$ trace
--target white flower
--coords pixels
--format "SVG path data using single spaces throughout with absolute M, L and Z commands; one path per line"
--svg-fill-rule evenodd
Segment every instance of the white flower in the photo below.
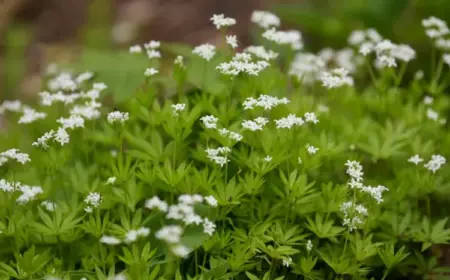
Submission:
M 450 66 L 450 54 L 444 54 L 443 57 L 444 62 L 449 66 Z
M 414 49 L 412 49 L 409 45 L 405 45 L 404 44 L 400 45 L 397 45 L 392 49 L 391 54 L 394 58 L 398 59 L 405 62 L 408 62 L 416 57 L 416 53 Z
M 314 154 L 320 149 L 308 144 L 307 147 L 307 152 L 310 154 Z
M 433 16 L 430 17 L 422 20 L 422 24 L 425 29 L 427 36 L 432 39 L 440 38 L 450 33 L 449 29 L 445 21 L 442 20 Z
M 327 88 L 335 88 L 340 87 L 345 85 L 352 86 L 353 86 L 353 80 L 352 78 L 348 76 L 348 70 L 347 70 L 343 68 L 338 68 L 334 69 L 330 72 L 323 72 L 321 77 L 322 85 Z
M 156 50 L 152 50 L 154 49 L 150 50 L 147 50 L 147 57 L 150 59 L 156 58 L 160 58 L 161 56 L 161 55 L 160 51 Z
M 432 120 L 437 121 L 439 117 L 439 114 L 437 112 L 430 108 L 428 108 L 426 112 L 427 118 L 431 119 Z
M 11 100 L 6 100 L 1 104 L 0 105 L 0 114 L 3 114 L 3 112 L 8 111 L 14 112 L 18 112 L 22 110 L 22 104 L 19 100 L 9 101 Z
M 222 14 L 214 14 L 210 19 L 216 27 L 218 29 L 220 29 L 222 27 L 226 27 L 231 26 L 236 24 L 236 20 L 235 19 L 226 17 Z
M 310 252 L 312 250 L 313 246 L 312 241 L 310 240 L 308 240 L 306 246 L 307 251 Z
M 385 186 L 379 185 L 377 187 L 365 186 L 361 188 L 361 192 L 362 191 L 367 193 L 379 203 L 383 202 L 382 195 L 383 192 L 388 190 Z M 357 210 L 358 212 L 358 209 Z M 367 214 L 366 215 L 367 217 Z
M 207 218 L 205 218 L 203 224 L 204 233 L 208 234 L 208 235 L 212 236 L 216 228 L 216 225 Z
M 150 199 L 146 201 L 145 206 L 146 208 L 151 209 L 157 208 L 159 210 L 163 212 L 167 212 L 168 210 L 168 203 L 162 200 L 157 196 L 155 196 Z
M 131 243 L 137 240 L 139 236 L 140 237 L 142 236 L 144 237 L 148 236 L 151 230 L 145 227 L 142 227 L 137 230 L 130 230 L 126 233 L 124 242 L 125 241 L 127 243 Z
M 417 165 L 424 160 L 417 154 L 408 159 L 408 162 L 415 163 L 413 164 Z
M 237 53 L 233 58 L 233 60 L 229 62 L 224 62 L 219 64 L 216 68 L 221 73 L 225 75 L 237 76 L 240 73 L 245 73 L 249 75 L 257 76 L 263 70 L 269 66 L 269 63 L 265 61 L 252 62 L 248 60 L 252 58 L 250 56 L 247 61 L 247 56 L 243 61 L 244 55 L 248 55 L 250 54 L 241 53 Z
M 159 71 L 153 68 L 147 68 L 144 73 L 145 76 L 149 77 L 157 74 L 158 72 L 159 74 Z
M 35 121 L 40 119 L 44 119 L 47 115 L 47 114 L 42 112 L 38 112 L 33 109 L 29 108 L 24 108 L 23 110 L 23 114 L 20 118 L 18 122 L 19 124 L 26 123 L 31 123 Z
M 425 103 L 423 104 L 429 105 L 433 103 L 434 99 L 434 98 L 429 96 L 425 96 L 423 102 Z
M 397 67 L 397 64 L 394 57 L 389 56 L 385 55 L 384 55 L 377 56 L 377 57 L 375 66 L 378 68 L 383 68 L 387 67 L 389 68 L 393 68 Z
M 280 24 L 280 18 L 275 15 L 269 12 L 265 11 L 253 11 L 252 15 L 251 16 L 251 21 L 256 24 L 265 29 L 266 29 L 272 26 L 278 27 Z
M 267 155 L 264 159 L 264 161 L 269 162 L 273 161 L 272 160 L 272 157 L 268 155 L 268 157 Z
M 193 53 L 199 56 L 208 61 L 212 59 L 215 54 L 215 46 L 212 45 L 208 43 L 197 46 L 197 47 L 194 48 Z
M 424 77 L 424 72 L 421 70 L 420 70 L 416 72 L 414 76 L 414 79 L 417 80 L 422 80 Z
M 203 201 L 203 196 L 202 196 L 198 194 L 191 195 L 187 194 L 183 194 L 178 197 L 178 199 L 179 203 L 184 204 L 192 205 L 198 203 L 202 203 Z
M 13 159 L 19 163 L 24 164 L 31 161 L 31 160 L 28 154 L 24 153 L 22 153 L 17 149 L 10 149 L 6 151 L 1 153 L 0 154 L 0 166 L 1 166 L 8 161 L 8 160 Z
M 54 212 L 57 205 L 56 204 L 56 203 L 46 200 L 41 203 L 41 207 L 42 205 L 47 211 Z
M 271 50 L 267 50 L 262 46 L 250 46 L 246 48 L 245 47 L 244 52 L 253 54 L 254 55 L 259 58 L 266 60 L 270 60 L 274 59 L 278 57 L 278 54 Z
M 4 179 L 0 179 L 0 190 L 4 191 L 5 192 L 13 192 L 15 190 L 15 186 L 9 182 Z M 1 157 L 0 159 L 1 160 Z M 1 164 L 1 161 L 0 162 Z
M 443 156 L 439 155 L 432 155 L 432 156 L 431 160 L 424 165 L 425 167 L 426 168 L 434 173 L 438 170 L 439 170 L 442 165 L 446 163 L 446 159 Z
M 94 83 L 93 85 L 93 89 L 97 91 L 102 91 L 106 89 L 107 87 L 107 85 L 103 83 Z
M 115 183 L 116 181 L 116 177 L 110 177 L 109 179 L 108 177 L 106 184 L 110 184 L 111 185 Z
M 218 118 L 215 117 L 211 115 L 207 115 L 200 118 L 201 122 L 202 121 L 206 128 L 210 129 L 214 129 L 217 128 L 217 124 Z
M 191 251 L 188 247 L 187 247 L 183 245 L 179 244 L 174 246 L 171 248 L 172 253 L 177 256 L 180 257 L 184 258 L 188 256 Z
M 43 189 L 39 186 L 31 186 L 23 185 L 25 186 L 20 186 L 19 189 L 22 193 L 17 199 L 16 202 L 20 204 L 24 204 L 32 200 L 35 200 L 37 195 L 43 193 Z
M 89 195 L 85 198 L 84 202 L 88 205 L 85 209 L 86 212 L 92 212 L 92 207 L 95 208 L 99 207 L 102 201 L 102 199 L 101 195 L 97 192 L 92 192 L 88 194 Z
M 183 234 L 183 230 L 180 226 L 176 225 L 167 225 L 169 226 L 165 226 L 157 231 L 155 234 L 156 238 L 164 241 L 171 244 L 175 244 L 180 242 L 181 236 Z
M 122 124 L 129 119 L 129 113 L 126 113 L 118 111 L 114 111 L 110 113 L 109 113 L 107 117 L 107 121 L 111 124 L 118 122 L 122 123 Z
M 246 129 L 253 131 L 261 130 L 263 129 L 263 125 L 257 123 L 257 122 L 250 120 L 246 120 L 242 122 L 242 126 L 245 130 Z
M 172 104 L 171 106 L 173 110 L 173 114 L 174 116 L 178 116 L 180 112 L 185 110 L 186 104 L 182 103 L 177 103 L 179 104 Z
M 290 67 L 289 74 L 290 75 L 294 76 L 304 84 L 311 84 L 320 78 L 321 73 L 326 69 L 326 64 L 324 60 L 318 56 L 314 54 L 308 53 L 298 53 L 295 57 Z
M 302 159 L 299 157 L 297 158 L 298 164 L 302 164 Z
M 229 134 L 229 138 L 233 140 L 238 142 L 242 140 L 243 138 L 244 137 L 240 134 L 235 132 L 230 132 Z
M 218 203 L 216 199 L 211 195 L 209 196 L 204 197 L 204 199 L 207 203 L 208 204 L 212 207 L 217 207 Z
M 84 82 L 85 81 L 89 80 L 93 77 L 93 73 L 91 72 L 86 72 L 79 74 L 76 78 L 76 80 L 75 78 L 76 83 L 80 84 Z
M 69 143 L 70 139 L 70 137 L 66 130 L 64 128 L 60 127 L 57 131 L 54 137 L 54 141 L 59 142 L 61 146 L 63 146 L 68 143 Z
M 285 128 L 290 129 L 295 126 L 301 126 L 304 124 L 304 120 L 300 117 L 298 117 L 294 114 L 289 114 L 287 117 L 276 120 L 275 121 L 277 130 L 278 129 L 280 129 Z
M 70 112 L 71 115 L 78 115 L 83 117 L 83 118 L 91 120 L 92 119 L 96 119 L 100 117 L 100 111 L 96 108 L 100 107 L 99 103 L 93 102 L 87 102 L 86 105 L 82 106 L 78 105 L 75 105 Z
M 161 44 L 160 41 L 157 41 L 153 40 L 149 42 L 144 44 L 144 48 L 148 50 L 151 49 L 155 49 L 159 48 Z
M 68 118 L 61 118 L 56 121 L 61 124 L 63 129 L 67 129 L 68 128 L 73 129 L 77 127 L 81 127 L 80 128 L 84 127 L 84 119 L 81 117 L 77 115 L 72 115 Z
M 129 49 L 129 52 L 132 53 L 141 53 L 142 51 L 142 47 L 139 45 L 133 45 L 135 46 L 131 46 Z
M 317 124 L 319 121 L 316 116 L 315 113 L 311 112 L 306 112 L 308 113 L 305 113 L 304 117 L 306 122 L 311 122 L 315 124 Z
M 256 98 L 250 97 L 248 98 L 243 102 L 244 110 L 250 110 L 254 109 L 255 106 L 258 107 L 262 108 L 266 110 L 270 110 L 275 107 L 276 107 L 281 104 L 287 104 L 291 102 L 286 98 L 280 98 L 272 96 L 266 95 L 260 95 L 257 100 Z
M 42 136 L 36 140 L 36 141 L 32 143 L 32 146 L 41 147 L 44 149 L 46 149 L 50 146 L 47 145 L 47 141 L 52 138 L 54 137 L 55 133 L 52 129 L 51 131 L 47 132 Z
M 229 45 L 234 49 L 238 47 L 237 39 L 236 35 L 227 35 L 226 37 L 226 41 L 228 45 Z
M 272 29 L 267 29 L 262 35 L 262 37 L 268 40 L 276 43 L 280 45 L 288 45 L 294 50 L 299 50 L 303 48 L 302 37 L 300 32 L 295 30 L 283 31 L 279 31 L 274 28 L 270 28 Z
M 363 56 L 367 56 L 369 54 L 374 50 L 374 46 L 373 43 L 369 42 L 366 42 L 362 44 L 359 49 L 359 53 L 363 55 Z
M 175 66 L 176 65 L 178 65 L 183 68 L 184 68 L 183 56 L 178 55 L 174 61 Z
M 283 258 L 282 261 L 282 265 L 286 267 L 290 267 L 291 262 L 292 264 L 292 259 L 291 257 L 287 257 L 287 259 Z
M 100 242 L 108 245 L 117 245 L 121 243 L 121 240 L 113 236 L 107 236 L 105 235 L 100 238 Z

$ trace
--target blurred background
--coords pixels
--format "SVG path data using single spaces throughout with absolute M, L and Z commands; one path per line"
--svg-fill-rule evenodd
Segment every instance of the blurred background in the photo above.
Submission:
M 397 43 L 411 44 L 417 51 L 419 60 L 415 62 L 419 68 L 427 69 L 430 46 L 421 26 L 421 19 L 433 15 L 450 22 L 450 0 L 38 0 L 0 0 L 0 100 L 21 97 L 29 97 L 35 95 L 41 87 L 41 75 L 50 62 L 75 62 L 87 50 L 96 52 L 88 58 L 95 65 L 104 65 L 109 71 L 122 72 L 130 70 L 119 63 L 110 62 L 120 49 L 127 50 L 130 45 L 155 40 L 194 45 L 206 42 L 215 42 L 219 34 L 208 20 L 213 13 L 221 13 L 237 19 L 238 23 L 231 32 L 237 34 L 243 46 L 252 42 L 254 28 L 249 23 L 250 14 L 254 9 L 273 11 L 282 18 L 283 28 L 297 28 L 303 33 L 306 50 L 315 52 L 325 47 L 331 47 L 337 49 L 345 47 L 348 35 L 352 30 L 372 27 L 377 29 L 381 35 Z

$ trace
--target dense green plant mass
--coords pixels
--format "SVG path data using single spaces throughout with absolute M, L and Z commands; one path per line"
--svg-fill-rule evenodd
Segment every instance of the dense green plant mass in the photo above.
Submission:
M 170 71 L 159 70 L 160 43 L 152 41 L 144 46 L 132 46 L 129 55 L 119 55 L 125 69 L 122 77 L 108 71 L 108 67 L 85 60 L 96 70 L 79 74 L 49 68 L 47 88 L 39 94 L 40 104 L 34 109 L 18 101 L 5 101 L 0 107 L 0 113 L 8 118 L 9 127 L 0 140 L 0 271 L 1 279 L 378 279 L 426 279 L 430 277 L 448 277 L 436 251 L 450 241 L 450 230 L 448 226 L 450 173 L 445 157 L 450 151 L 450 137 L 446 120 L 450 100 L 444 93 L 448 79 L 446 65 L 450 59 L 445 55 L 433 63 L 433 72 L 428 78 L 420 71 L 412 81 L 401 80 L 407 65 L 417 55 L 410 47 L 385 40 L 375 30 L 355 31 L 350 38 L 351 49 L 317 55 L 303 52 L 300 32 L 276 30 L 280 19 L 266 12 L 255 12 L 251 19 L 261 27 L 265 46 L 251 46 L 237 53 L 235 37 L 226 35 L 222 46 L 202 45 L 189 52 L 184 48 L 163 45 L 160 49 L 179 54 Z M 442 50 L 448 31 L 445 23 L 434 17 L 423 22 L 435 50 Z M 211 21 L 226 34 L 226 27 L 235 24 L 233 19 L 216 14 Z M 110 106 L 102 105 L 108 95 L 113 95 L 117 104 Z

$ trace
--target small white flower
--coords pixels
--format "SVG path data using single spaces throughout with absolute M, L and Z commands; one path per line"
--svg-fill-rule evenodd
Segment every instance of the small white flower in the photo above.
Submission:
M 31 123 L 37 120 L 46 118 L 47 114 L 42 112 L 38 112 L 33 109 L 29 108 L 24 108 L 23 110 L 23 114 L 20 118 L 18 122 L 20 124 L 26 124 Z
M 425 167 L 426 168 L 434 173 L 441 168 L 442 165 L 446 163 L 446 159 L 443 156 L 439 155 L 432 155 L 432 156 L 431 160 L 424 165 Z
M 17 149 L 10 149 L 6 151 L 1 153 L 0 154 L 0 166 L 1 166 L 9 160 L 13 159 L 19 163 L 24 164 L 31 161 L 31 160 L 28 154 L 24 153 L 22 153 Z
M 121 243 L 121 240 L 117 238 L 112 236 L 107 236 L 105 235 L 100 238 L 100 242 L 108 245 L 117 245 Z
M 176 225 L 167 225 L 169 226 L 165 226 L 156 232 L 155 235 L 156 238 L 164 241 L 171 244 L 175 244 L 180 242 L 181 236 L 183 234 L 183 230 L 180 226 Z
M 216 228 L 216 225 L 207 218 L 205 218 L 203 224 L 204 232 L 209 235 L 212 236 Z
M 183 56 L 178 55 L 174 61 L 174 64 L 177 65 L 178 65 L 183 68 L 185 67 L 184 64 L 183 59 L 184 61 Z
M 417 71 L 414 75 L 414 79 L 417 80 L 422 80 L 424 77 L 424 72 L 421 70 Z
M 216 27 L 218 29 L 220 29 L 222 27 L 226 27 L 231 26 L 236 24 L 236 20 L 235 19 L 226 17 L 222 14 L 214 14 L 210 19 Z
M 291 262 L 292 264 L 292 259 L 291 257 L 287 257 L 287 259 L 284 259 L 283 257 L 282 261 L 282 265 L 286 267 L 290 267 Z
M 142 51 L 142 47 L 139 45 L 133 45 L 135 46 L 131 46 L 129 49 L 129 52 L 132 53 L 141 53 Z
M 46 210 L 50 212 L 54 212 L 57 205 L 56 204 L 56 203 L 46 200 L 41 203 L 41 207 L 42 205 Z
M 179 114 L 179 112 L 181 112 L 185 110 L 186 104 L 182 103 L 177 103 L 179 104 L 173 104 L 171 105 L 173 110 L 173 114 L 174 116 L 178 116 Z
M 159 211 L 166 212 L 168 211 L 168 203 L 162 200 L 157 196 L 155 196 L 150 199 L 146 201 L 145 206 L 146 208 L 151 209 L 157 208 Z
M 217 128 L 217 124 L 218 118 L 215 117 L 211 115 L 207 115 L 200 118 L 201 122 L 202 121 L 206 128 L 210 129 L 214 129 Z
M 238 47 L 237 39 L 236 35 L 227 35 L 226 37 L 226 41 L 228 45 L 229 45 L 234 49 Z
M 25 186 L 20 186 L 19 189 L 22 193 L 17 199 L 16 202 L 20 204 L 24 204 L 32 200 L 35 200 L 37 195 L 43 193 L 43 189 L 39 186 L 31 186 L 23 185 Z
M 85 198 L 84 202 L 88 205 L 85 209 L 86 212 L 92 212 L 93 209 L 91 208 L 98 208 L 102 201 L 102 199 L 101 195 L 97 192 L 92 192 L 88 194 L 89 195 Z
M 321 77 L 320 77 L 323 86 L 330 89 L 340 87 L 345 85 L 352 86 L 353 86 L 353 78 L 349 77 L 348 74 L 348 70 L 347 70 L 343 68 L 338 68 L 334 69 L 330 72 L 323 72 Z
M 218 203 L 216 199 L 211 195 L 209 196 L 204 197 L 204 199 L 207 203 L 208 204 L 212 207 L 217 207 Z
M 157 41 L 153 40 L 149 42 L 144 44 L 144 48 L 148 50 L 151 49 L 155 49 L 159 48 L 161 44 L 160 41 Z
M 302 164 L 303 163 L 301 157 L 299 157 L 297 158 L 298 164 Z
M 150 59 L 156 58 L 160 58 L 161 56 L 161 55 L 160 51 L 155 50 L 151 49 L 153 50 L 147 50 L 147 57 Z
M 417 165 L 424 160 L 417 154 L 408 159 L 408 162 L 415 163 L 413 164 Z
M 278 54 L 271 50 L 267 50 L 262 46 L 250 46 L 246 48 L 245 47 L 244 52 L 253 54 L 253 55 L 257 57 L 269 61 L 267 60 L 272 60 L 278 57 Z
M 233 140 L 238 142 L 242 140 L 243 138 L 244 137 L 240 134 L 235 132 L 230 132 L 229 134 L 229 138 Z
M 307 251 L 310 252 L 312 250 L 313 246 L 312 241 L 310 240 L 308 240 L 306 246 Z
M 307 147 L 307 152 L 310 154 L 316 154 L 316 152 L 320 149 L 308 144 Z
M 183 245 L 179 244 L 172 247 L 171 250 L 173 254 L 179 257 L 186 258 L 189 254 L 192 251 L 187 247 Z
M 153 68 L 147 68 L 145 71 L 144 75 L 148 77 L 155 75 L 158 73 L 159 73 L 159 71 Z
M 48 132 L 47 132 L 42 136 L 36 140 L 36 141 L 32 143 L 32 146 L 39 147 L 43 147 L 41 148 L 46 149 L 49 147 L 47 143 L 48 140 L 52 138 L 55 134 L 56 133 L 52 130 Z
M 84 82 L 85 81 L 89 80 L 94 76 L 92 72 L 84 72 L 86 73 L 82 73 L 77 76 L 75 80 L 76 82 L 76 83 L 80 84 Z
M 199 56 L 208 61 L 212 59 L 215 54 L 215 46 L 212 45 L 208 43 L 197 46 L 197 47 L 194 48 L 193 53 Z
M 434 98 L 429 96 L 425 96 L 423 102 L 425 103 L 423 104 L 429 105 L 433 103 L 434 99 Z
M 316 116 L 315 113 L 311 112 L 306 112 L 308 113 L 305 113 L 304 117 L 306 122 L 311 122 L 315 124 L 317 124 L 319 121 Z
M 61 118 L 56 121 L 61 124 L 63 129 L 67 129 L 68 128 L 73 129 L 78 127 L 80 128 L 84 127 L 84 119 L 81 117 L 77 115 L 72 115 L 68 118 Z
M 427 118 L 431 119 L 432 120 L 437 121 L 439 117 L 439 114 L 437 112 L 430 108 L 428 108 L 426 112 Z
M 126 112 L 114 111 L 110 113 L 109 113 L 107 117 L 107 119 L 108 123 L 112 124 L 116 122 L 120 122 L 122 124 L 129 119 L 129 113 Z
M 282 45 L 289 45 L 292 49 L 297 51 L 303 48 L 302 37 L 300 32 L 295 30 L 283 31 L 279 31 L 274 28 L 270 28 L 272 29 L 267 29 L 262 35 L 262 37 L 277 44 Z
M 256 24 L 265 29 L 266 29 L 272 26 L 278 27 L 280 24 L 280 18 L 273 14 L 269 12 L 265 11 L 253 11 L 252 15 L 251 16 L 251 21 Z
M 116 181 L 116 177 L 110 177 L 109 179 L 108 177 L 106 184 L 110 184 L 111 185 L 115 183 Z
M 267 155 L 264 159 L 265 162 L 271 162 L 272 161 L 272 157 L 268 155 L 268 157 Z

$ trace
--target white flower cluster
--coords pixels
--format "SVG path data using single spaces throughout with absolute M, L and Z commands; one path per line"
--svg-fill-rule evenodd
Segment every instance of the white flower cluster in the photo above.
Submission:
M 232 131 L 230 131 L 227 129 L 223 128 L 218 130 L 220 135 L 228 138 L 237 142 L 241 141 L 243 138 L 244 137 L 240 134 Z
M 252 54 L 257 57 L 269 61 L 267 60 L 272 60 L 277 58 L 279 54 L 271 50 L 267 50 L 262 46 L 249 46 L 244 49 L 245 54 L 246 53 L 248 53 Z
M 251 22 L 252 22 L 256 24 L 265 29 L 266 29 L 273 26 L 276 27 L 280 26 L 280 18 L 274 14 L 271 13 L 266 11 L 257 11 L 253 11 L 253 12 L 251 16 Z
M 238 44 L 236 35 L 227 35 L 226 38 L 226 43 L 233 49 L 234 49 L 238 47 Z
M 183 56 L 179 55 L 175 58 L 174 63 L 176 65 L 177 65 L 182 68 L 185 68 L 184 61 L 184 60 Z
M 166 202 L 155 196 L 146 201 L 145 207 L 149 209 L 157 209 L 162 212 L 166 213 L 166 218 L 169 219 L 181 221 L 185 226 L 194 225 L 202 225 L 205 233 L 211 236 L 215 232 L 216 225 L 207 218 L 204 218 L 195 213 L 194 209 L 194 205 L 205 202 L 213 207 L 217 207 L 217 200 L 212 196 L 203 197 L 202 195 L 196 194 L 191 195 L 187 194 L 183 194 L 178 197 L 178 203 L 170 206 Z M 155 233 L 155 237 L 166 242 L 171 247 L 171 251 L 177 256 L 184 257 L 190 253 L 190 249 L 180 243 L 184 230 L 180 225 L 168 225 L 160 229 Z
M 450 34 L 450 31 L 448 27 L 446 22 L 436 17 L 432 16 L 430 17 L 422 20 L 422 26 L 425 28 L 426 34 L 429 38 L 438 40 L 449 34 Z
M 211 115 L 207 115 L 200 118 L 200 119 L 203 123 L 207 129 L 215 129 L 217 128 L 217 124 L 218 118 L 215 117 Z
M 236 24 L 236 20 L 233 18 L 225 17 L 224 14 L 214 14 L 210 19 L 216 27 L 218 29 L 222 28 L 223 27 L 228 27 Z
M 343 68 L 338 68 L 331 70 L 331 72 L 323 72 L 320 78 L 323 86 L 330 89 L 333 88 L 341 87 L 345 85 L 349 86 L 353 86 L 354 82 L 352 77 L 348 76 L 348 70 L 347 70 Z
M 42 112 L 38 112 L 35 110 L 31 108 L 25 107 L 23 110 L 23 114 L 20 118 L 18 122 L 20 124 L 27 123 L 25 124 L 31 123 L 37 120 L 46 118 L 47 114 Z
M 27 203 L 30 201 L 35 200 L 38 195 L 43 193 L 43 189 L 39 186 L 35 186 L 23 185 L 22 183 L 18 182 L 12 182 L 14 183 L 9 182 L 4 179 L 0 179 L 0 189 L 1 191 L 10 193 L 16 191 L 21 193 L 17 199 L 16 200 L 17 203 L 22 205 Z
M 351 177 L 349 182 L 346 184 L 352 189 L 357 190 L 368 194 L 380 204 L 383 200 L 382 195 L 384 191 L 389 191 L 386 187 L 380 185 L 376 187 L 366 186 L 363 185 L 363 168 L 358 161 L 350 161 L 348 160 L 345 164 L 347 167 L 346 173 Z M 341 205 L 341 210 L 344 214 L 344 218 L 343 225 L 348 227 L 349 231 L 356 229 L 358 225 L 362 223 L 363 216 L 368 216 L 368 211 L 364 206 L 360 205 L 354 204 L 356 202 L 347 202 Z
M 265 125 L 269 122 L 267 118 L 261 117 L 259 117 L 253 120 L 245 120 L 242 122 L 242 126 L 245 130 L 246 129 L 253 131 L 262 130 Z
M 320 149 L 309 144 L 306 145 L 307 151 L 308 153 L 312 155 L 318 153 L 316 152 Z
M 446 158 L 441 155 L 432 155 L 431 159 L 426 163 L 425 162 L 424 167 L 434 173 L 441 168 L 441 166 L 445 164 L 446 162 Z M 417 165 L 425 160 L 422 158 L 417 154 L 408 159 L 408 162 L 412 163 L 416 165 Z
M 354 73 L 359 65 L 363 64 L 363 61 L 360 56 L 356 56 L 354 50 L 350 48 L 345 48 L 337 51 L 330 48 L 326 48 L 321 50 L 318 54 L 322 61 L 324 61 L 326 65 L 334 65 L 338 68 L 344 68 L 350 72 L 350 73 Z
M 290 66 L 289 75 L 294 76 L 304 84 L 311 84 L 320 79 L 321 73 L 326 70 L 326 64 L 324 60 L 320 57 L 314 54 L 310 53 L 300 53 L 295 56 L 293 61 Z
M 209 159 L 222 167 L 230 161 L 227 156 L 227 154 L 231 152 L 231 149 L 227 147 L 220 147 L 216 149 L 208 148 L 206 150 L 207 156 Z
M 341 205 L 340 209 L 344 214 L 343 225 L 348 227 L 348 228 L 350 232 L 356 229 L 360 223 L 361 224 L 363 223 L 362 219 L 366 216 L 368 216 L 368 211 L 362 204 L 354 205 L 353 202 L 349 201 L 350 202 L 346 202 Z
M 441 124 L 445 124 L 446 123 L 446 119 L 444 118 L 440 118 L 439 113 L 431 108 L 429 107 L 428 107 L 426 111 L 426 117 L 431 120 L 438 122 Z M 427 96 L 426 95 L 423 101 L 423 102 L 426 106 L 431 106 L 434 100 L 433 97 Z M 450 57 L 449 58 L 450 60 Z
M 123 239 L 123 241 L 117 237 L 105 235 L 100 238 L 100 242 L 109 245 L 117 245 L 123 243 L 121 242 L 130 243 L 134 242 L 140 237 L 145 237 L 149 235 L 150 233 L 150 229 L 146 227 L 139 227 L 141 228 L 129 230 L 125 235 Z
M 22 153 L 17 149 L 10 149 L 1 153 L 0 154 L 0 166 L 1 166 L 6 163 L 10 160 L 14 160 L 18 162 L 19 163 L 24 164 L 31 161 L 31 160 L 28 154 L 24 153 Z
M 270 64 L 264 60 L 260 60 L 255 62 L 251 61 L 251 54 L 245 53 L 238 53 L 234 56 L 230 62 L 223 62 L 219 64 L 216 68 L 221 74 L 232 76 L 236 76 L 240 73 L 246 73 L 250 75 L 256 76 L 263 70 L 267 68 Z
M 316 124 L 320 121 L 316 117 L 315 113 L 311 112 L 307 112 L 304 116 L 305 119 L 301 118 L 303 117 L 298 117 L 294 114 L 289 114 L 287 117 L 276 120 L 275 119 L 276 127 L 277 129 L 281 129 L 285 128 L 290 129 L 295 126 L 301 126 L 306 122 L 310 122 Z
M 54 212 L 57 206 L 57 204 L 56 203 L 51 201 L 46 200 L 42 202 L 41 205 L 43 207 L 48 211 L 50 212 Z
M 362 30 L 356 30 L 351 33 L 348 39 L 348 43 L 353 46 L 360 47 L 366 43 L 375 44 L 379 42 L 383 39 L 379 33 L 374 29 L 372 28 L 368 28 L 370 29 Z
M 115 183 L 117 179 L 116 177 L 109 177 L 107 180 L 106 184 L 111 185 L 115 184 Z
M 7 111 L 14 112 L 20 112 L 22 109 L 22 103 L 18 100 L 6 100 L 1 104 L 0 105 L 0 114 L 5 114 L 3 113 Z
M 284 97 L 285 98 L 279 98 L 274 96 L 264 95 L 260 95 L 257 99 L 253 97 L 250 97 L 246 99 L 243 103 L 244 110 L 252 110 L 256 108 L 254 107 L 259 107 L 264 109 L 265 110 L 270 110 L 278 106 L 278 105 L 282 105 L 289 104 L 290 100 Z
M 195 49 L 191 52 L 194 54 L 195 54 L 208 61 L 212 59 L 214 56 L 216 52 L 216 48 L 215 46 L 208 43 L 206 43 L 193 48 Z
M 274 28 L 270 28 L 265 31 L 262 35 L 262 37 L 277 44 L 282 45 L 288 45 L 294 50 L 299 50 L 303 48 L 302 37 L 300 32 L 295 30 L 281 31 L 277 30 Z
M 45 91 L 39 93 L 41 104 L 44 106 L 51 106 L 56 102 L 60 102 L 66 105 L 73 104 L 73 106 L 70 110 L 70 116 L 67 118 L 61 118 L 56 121 L 61 124 L 56 130 L 52 130 L 46 133 L 31 144 L 36 147 L 40 147 L 46 149 L 49 147 L 48 142 L 51 138 L 62 146 L 70 142 L 70 136 L 67 132 L 67 129 L 81 128 L 84 127 L 85 120 L 91 120 L 100 118 L 100 113 L 99 108 L 102 106 L 97 101 L 100 96 L 100 92 L 106 89 L 108 87 L 103 83 L 93 83 L 92 88 L 86 92 L 72 93 L 66 93 L 68 89 L 63 90 L 65 81 L 70 80 L 77 85 L 91 78 L 93 73 L 86 72 L 81 74 L 74 79 L 72 79 L 70 75 L 65 72 L 49 82 L 49 89 L 58 91 L 56 93 L 52 93 Z M 84 105 L 74 104 L 76 100 L 84 100 Z
M 145 50 L 146 48 L 147 57 L 150 59 L 156 58 L 160 58 L 161 56 L 161 54 L 159 50 L 158 50 L 160 46 L 161 45 L 159 41 L 153 41 L 153 40 L 145 44 L 144 45 Z
M 309 239 L 306 244 L 306 248 L 309 253 L 312 249 L 313 247 L 312 241 Z
M 107 119 L 108 123 L 113 124 L 116 122 L 121 122 L 119 123 L 124 124 L 129 118 L 129 113 L 125 112 L 115 111 L 108 113 Z
M 92 192 L 88 194 L 84 201 L 87 205 L 84 209 L 86 212 L 91 213 L 92 213 L 94 208 L 98 208 L 100 205 L 102 201 L 102 199 L 101 195 L 97 192 Z
M 159 73 L 159 71 L 157 69 L 153 68 L 146 68 L 145 73 L 144 71 L 144 75 L 148 77 L 153 76 Z
M 177 103 L 179 104 L 172 104 L 171 106 L 173 110 L 173 114 L 174 116 L 178 116 L 180 111 L 181 112 L 184 111 L 186 107 L 186 104 L 182 103 Z

